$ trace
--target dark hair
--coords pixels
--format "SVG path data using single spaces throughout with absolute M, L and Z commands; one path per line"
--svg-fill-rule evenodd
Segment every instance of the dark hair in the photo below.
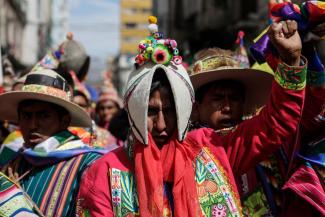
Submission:
M 210 82 L 198 88 L 195 93 L 195 100 L 198 102 L 202 102 L 203 99 L 206 93 L 211 89 L 213 89 L 217 87 L 229 87 L 229 86 L 238 90 L 241 94 L 244 100 L 245 98 L 246 88 L 242 82 L 235 80 L 230 80 L 224 79 L 226 80 L 222 80 L 214 81 Z
M 156 90 L 157 90 L 162 87 L 166 87 L 170 89 L 170 84 L 164 70 L 160 68 L 157 68 L 155 72 L 153 77 L 150 89 L 150 95 Z
M 87 57 L 84 63 L 80 69 L 79 72 L 76 72 L 77 76 L 79 80 L 79 81 L 83 81 L 88 72 L 90 64 L 90 56 L 87 56 Z
M 128 115 L 125 109 L 121 109 L 113 116 L 110 122 L 108 129 L 111 133 L 114 136 L 118 139 L 124 141 L 126 140 L 130 129 L 130 123 L 129 125 Z
M 78 90 L 74 90 L 73 93 L 73 97 L 80 96 L 84 98 L 86 102 L 87 105 L 91 105 L 90 104 L 88 97 L 82 92 Z
M 55 70 L 59 75 L 63 77 L 68 84 L 68 85 L 72 87 L 73 90 L 74 88 L 74 82 L 71 75 L 68 71 L 61 69 L 63 68 L 59 68 Z
M 26 107 L 36 103 L 47 103 L 51 104 L 51 106 L 58 114 L 60 118 L 61 118 L 67 115 L 70 115 L 70 113 L 64 108 L 63 107 L 53 103 L 40 100 L 28 99 L 26 100 L 22 100 L 24 101 L 19 102 L 17 110 L 18 114 L 20 113 L 22 107 Z

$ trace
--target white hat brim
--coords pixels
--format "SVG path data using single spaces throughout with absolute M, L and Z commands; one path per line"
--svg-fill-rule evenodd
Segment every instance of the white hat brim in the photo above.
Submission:
M 37 100 L 52 103 L 60 106 L 64 108 L 69 112 L 71 117 L 71 121 L 70 126 L 83 127 L 91 127 L 91 119 L 87 112 L 85 111 L 79 106 L 73 103 L 57 97 L 50 95 L 39 93 L 19 91 L 8 92 L 0 95 L 0 119 L 9 121 L 14 123 L 18 122 L 18 105 L 21 101 L 26 100 Z
M 253 69 L 222 69 L 220 70 L 213 70 L 195 74 L 190 76 L 191 81 L 195 91 L 200 87 L 206 84 L 214 81 L 223 80 L 235 80 L 240 82 L 244 85 L 246 89 L 246 93 L 244 109 L 244 114 L 249 114 L 254 113 L 256 109 L 266 104 L 270 94 L 273 80 L 273 75 L 267 72 L 262 71 Z

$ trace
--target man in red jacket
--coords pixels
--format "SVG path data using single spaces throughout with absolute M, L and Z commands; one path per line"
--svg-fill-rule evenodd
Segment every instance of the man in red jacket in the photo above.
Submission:
M 194 122 L 193 128 L 210 127 L 216 130 L 217 133 L 223 135 L 233 131 L 237 125 L 245 120 L 248 113 L 255 113 L 256 108 L 261 107 L 268 98 L 269 92 L 269 81 L 272 76 L 269 73 L 247 68 L 243 68 L 243 60 L 237 53 L 216 48 L 210 48 L 198 52 L 190 78 L 196 91 L 196 101 L 192 118 Z M 305 203 L 311 204 L 311 208 L 307 209 L 310 214 L 318 212 L 324 212 L 324 209 L 318 209 L 323 205 L 318 202 L 325 198 L 325 194 L 323 189 L 318 189 L 320 194 L 310 194 L 292 189 L 295 183 L 292 178 L 286 186 L 286 191 L 284 192 L 281 189 L 284 185 L 287 178 L 290 177 L 289 166 L 292 171 L 294 155 L 298 150 L 299 146 L 299 135 L 298 130 L 295 135 L 289 136 L 282 147 L 275 153 L 262 162 L 255 165 L 255 167 L 243 174 L 235 174 L 235 176 L 243 207 L 244 212 L 246 216 L 263 216 L 268 215 L 277 216 L 281 216 L 287 212 L 288 206 L 292 201 L 292 196 L 288 197 L 283 197 L 283 193 L 296 192 L 305 197 Z M 325 73 L 324 68 L 319 61 L 318 56 L 313 44 L 309 43 L 304 43 L 303 48 L 303 53 L 308 60 L 308 64 L 306 96 L 306 100 L 303 112 L 303 116 L 300 124 L 304 137 L 313 133 L 324 124 L 324 120 L 316 120 L 319 113 L 325 104 Z M 307 172 L 303 175 L 306 180 L 305 185 L 300 182 L 306 189 L 310 186 L 305 176 L 308 176 Z M 215 62 L 209 65 L 211 67 L 202 67 L 206 62 Z M 318 35 L 324 35 L 324 25 L 322 26 L 323 31 L 318 31 Z M 300 216 L 307 216 L 306 213 L 299 212 Z M 289 200 L 287 204 L 283 201 L 284 198 Z M 292 206 L 291 212 L 296 209 Z M 297 217 L 297 213 L 291 215 Z
M 140 52 L 136 59 L 139 68 L 131 73 L 124 98 L 134 141 L 129 143 L 128 149 L 119 148 L 109 153 L 99 160 L 89 168 L 83 177 L 79 194 L 78 205 L 79 216 L 86 214 L 96 217 L 101 216 L 192 216 L 242 216 L 239 198 L 233 174 L 247 170 L 278 148 L 285 140 L 289 136 L 295 132 L 300 119 L 304 98 L 304 92 L 306 77 L 306 62 L 300 55 L 301 43 L 295 22 L 287 21 L 285 26 L 276 23 L 271 26 L 269 34 L 274 44 L 281 55 L 281 61 L 276 72 L 276 78 L 272 85 L 271 95 L 267 104 L 260 114 L 238 126 L 234 131 L 224 136 L 220 136 L 212 129 L 204 128 L 187 133 L 189 119 L 194 98 L 194 92 L 189 78 L 184 68 L 180 65 L 181 59 L 178 55 L 177 44 L 174 40 L 162 39 L 156 24 L 156 19 L 151 17 L 149 28 L 152 35 L 139 44 Z

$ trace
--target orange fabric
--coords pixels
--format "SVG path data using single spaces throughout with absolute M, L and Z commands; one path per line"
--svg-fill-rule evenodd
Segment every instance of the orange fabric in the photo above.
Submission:
M 178 217 L 186 216 L 191 217 L 203 216 L 199 204 L 196 190 L 196 186 L 194 170 L 192 162 L 201 150 L 203 145 L 194 145 L 187 142 L 178 143 L 177 139 L 171 139 L 169 143 L 163 146 L 161 150 L 158 149 L 151 135 L 149 135 L 149 145 L 145 145 L 139 142 L 136 143 L 134 147 L 135 171 L 138 194 L 140 211 L 140 216 L 147 217 L 159 217 L 163 216 L 163 182 L 173 182 L 174 214 L 173 216 Z

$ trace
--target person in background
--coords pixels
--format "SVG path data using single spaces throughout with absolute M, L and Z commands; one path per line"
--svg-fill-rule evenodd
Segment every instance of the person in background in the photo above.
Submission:
M 110 123 L 112 118 L 119 113 L 122 107 L 122 103 L 115 88 L 112 86 L 110 87 L 105 87 L 100 94 L 98 102 L 97 102 L 95 110 L 96 130 L 98 144 L 103 147 L 109 148 L 110 146 L 115 147 L 121 146 L 124 142 L 122 140 L 118 139 L 109 132 Z
M 207 49 L 197 53 L 199 58 L 193 68 L 193 72 L 190 77 L 196 91 L 196 102 L 194 106 L 193 118 L 195 128 L 206 127 L 210 127 L 220 134 L 226 134 L 232 131 L 242 122 L 258 113 L 257 108 L 263 106 L 263 101 L 267 100 L 269 92 L 267 80 L 263 80 L 263 72 L 259 72 L 255 70 L 240 68 L 242 58 L 238 58 L 238 53 L 216 49 Z M 289 176 L 295 154 L 298 150 L 300 144 L 296 144 L 300 137 L 299 131 L 296 134 L 286 140 L 281 148 L 276 152 L 250 170 L 235 177 L 240 194 L 244 212 L 246 216 L 297 216 L 298 213 L 287 214 L 288 205 L 291 204 L 291 198 L 286 202 L 282 188 Z M 324 73 L 323 67 L 317 67 L 313 66 L 313 62 L 318 62 L 318 57 L 313 45 L 304 43 L 303 46 L 303 54 L 307 57 L 308 63 L 306 98 L 304 109 L 304 113 L 300 125 L 303 129 L 302 131 L 305 136 L 317 129 L 319 124 L 313 121 L 325 104 Z M 322 206 L 320 202 L 324 196 L 324 190 L 320 189 L 317 192 L 322 192 L 318 198 L 312 198 L 319 203 L 314 202 L 312 206 L 305 204 L 307 213 L 301 212 L 298 215 L 305 216 L 311 216 L 315 215 L 317 208 Z M 202 69 L 198 72 L 195 72 L 195 68 L 213 61 L 216 63 L 209 68 Z M 250 109 L 251 116 L 247 117 L 247 109 Z M 264 74 L 270 79 L 271 75 Z M 292 206 L 291 212 L 296 209 Z M 299 206 L 304 207 L 303 202 Z M 249 79 L 250 75 L 255 78 Z
M 1 106 L 0 111 L 0 119 L 18 123 L 19 131 L 15 131 L 16 135 L 9 135 L 2 146 L 0 152 L 0 180 L 1 184 L 0 211 L 0 216 L 10 216 L 14 215 L 29 216 L 64 217 L 75 216 L 75 204 L 81 176 L 85 168 L 101 156 L 101 152 L 91 148 L 68 130 L 68 126 L 91 127 L 91 117 L 80 107 L 71 102 L 69 88 L 65 79 L 53 70 L 37 67 L 35 71 L 28 73 L 22 90 L 5 93 L 0 95 Z
M 113 86 L 109 87 L 105 87 L 102 91 L 99 96 L 99 99 L 96 105 L 95 111 L 96 113 L 96 122 L 98 126 L 107 129 L 109 126 L 111 120 L 114 115 L 117 114 L 122 107 L 122 103 L 115 88 Z

